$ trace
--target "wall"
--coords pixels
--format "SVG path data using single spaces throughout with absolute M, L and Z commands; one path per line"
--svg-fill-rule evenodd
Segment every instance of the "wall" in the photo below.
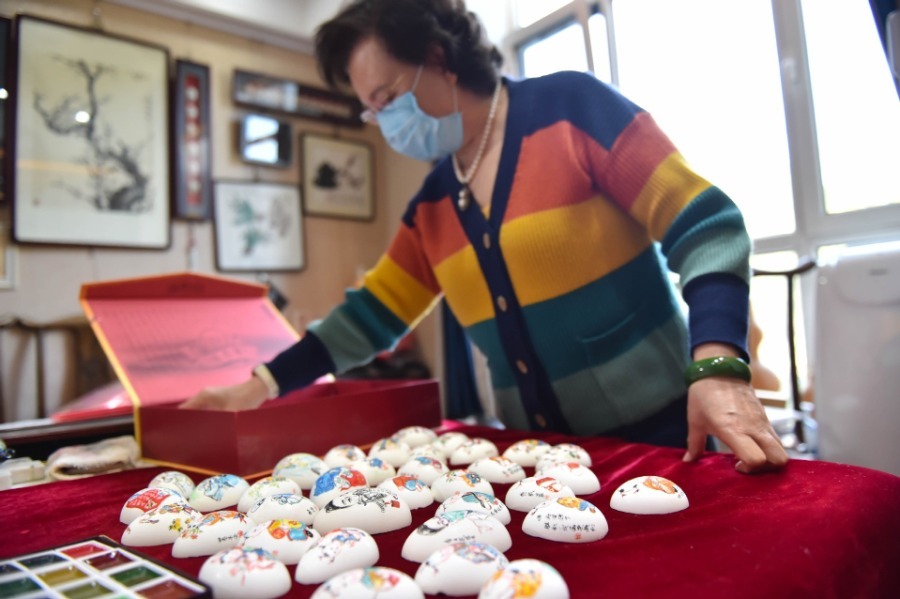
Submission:
M 243 113 L 230 102 L 231 75 L 235 68 L 265 73 L 322 86 L 312 57 L 123 6 L 80 0 L 0 0 L 0 14 L 8 17 L 20 12 L 87 27 L 97 23 L 92 11 L 99 7 L 99 23 L 105 31 L 168 47 L 172 61 L 181 57 L 210 66 L 211 73 L 213 162 L 212 175 L 216 178 L 300 184 L 299 151 L 295 151 L 292 166 L 282 170 L 241 164 L 235 151 L 236 119 Z M 372 223 L 305 216 L 306 268 L 298 273 L 272 273 L 271 279 L 290 301 L 285 317 L 300 331 L 309 321 L 324 316 L 365 268 L 372 267 L 390 240 L 406 202 L 426 174 L 427 166 L 394 154 L 384 144 L 376 128 L 342 129 L 308 120 L 294 119 L 295 143 L 305 130 L 365 141 L 374 147 L 376 217 Z M 47 322 L 82 314 L 77 299 L 81 283 L 186 270 L 194 263 L 196 271 L 250 279 L 255 277 L 215 271 L 212 224 L 173 222 L 171 248 L 161 251 L 22 245 L 17 246 L 17 279 L 13 290 L 0 290 L 0 317 L 15 316 L 38 322 Z M 2 344 L 3 395 L 7 420 L 35 417 L 32 406 L 35 394 L 32 350 L 21 347 L 9 347 L 10 339 Z M 57 342 L 48 347 L 50 370 L 46 381 L 49 408 L 71 398 L 71 383 L 65 360 L 65 343 Z M 434 373 L 439 352 L 435 316 L 425 320 L 417 332 L 421 346 Z M 0 213 L 1 222 L 9 223 L 8 205 Z M 196 247 L 195 260 L 190 260 L 191 248 Z

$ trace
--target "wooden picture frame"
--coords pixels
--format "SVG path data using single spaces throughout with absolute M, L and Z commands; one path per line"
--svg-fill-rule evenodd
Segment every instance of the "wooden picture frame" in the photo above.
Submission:
M 302 270 L 305 266 L 303 219 L 300 207 L 300 191 L 297 186 L 278 184 L 219 180 L 214 184 L 214 224 L 217 268 L 221 271 L 260 272 Z
M 373 152 L 371 146 L 364 142 L 347 140 L 306 133 L 301 136 L 302 157 L 301 162 L 303 187 L 304 211 L 305 215 L 364 220 L 373 220 L 375 215 L 373 170 L 372 166 Z
M 236 69 L 233 74 L 232 85 L 232 100 L 236 105 L 256 110 L 266 110 L 286 114 L 297 117 L 307 118 L 359 129 L 364 125 L 360 117 L 363 108 L 360 102 L 354 97 L 290 80 L 273 76 Z
M 20 14 L 15 20 L 16 41 L 14 112 L 12 139 L 13 236 L 16 242 L 27 243 L 166 249 L 170 244 L 170 196 L 169 55 L 165 48 L 109 34 Z
M 173 213 L 174 218 L 205 221 L 212 217 L 211 140 L 210 75 L 209 66 L 179 59 L 175 65 L 173 155 L 174 168 Z
M 0 290 L 10 290 L 15 289 L 17 282 L 17 250 L 16 246 L 12 244 L 9 228 L 5 223 L 0 223 Z

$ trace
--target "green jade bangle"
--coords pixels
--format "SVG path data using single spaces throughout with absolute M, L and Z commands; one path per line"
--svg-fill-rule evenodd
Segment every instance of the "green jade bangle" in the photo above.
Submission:
M 751 372 L 747 363 L 740 358 L 727 356 L 719 356 L 695 361 L 687 368 L 684 375 L 686 383 L 689 386 L 699 380 L 710 377 L 718 376 L 732 378 L 737 378 L 750 383 L 751 377 Z

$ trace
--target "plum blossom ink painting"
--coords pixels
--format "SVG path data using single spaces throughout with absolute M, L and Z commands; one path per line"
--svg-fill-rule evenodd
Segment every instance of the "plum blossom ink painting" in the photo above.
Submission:
M 31 243 L 165 249 L 170 242 L 169 54 L 164 48 L 91 30 L 20 15 L 16 21 L 18 45 L 16 63 L 13 231 L 16 242 Z

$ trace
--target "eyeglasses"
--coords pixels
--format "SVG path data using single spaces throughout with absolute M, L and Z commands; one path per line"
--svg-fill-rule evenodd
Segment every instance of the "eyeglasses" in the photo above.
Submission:
M 368 107 L 360 115 L 360 119 L 366 123 L 373 123 L 377 122 L 377 115 L 389 105 L 390 105 L 399 94 L 395 93 L 403 80 L 403 73 L 397 79 L 381 93 L 383 100 L 379 102 L 380 106 L 376 108 Z M 415 78 L 409 91 L 414 92 L 419 81 L 424 65 L 420 65 Z

